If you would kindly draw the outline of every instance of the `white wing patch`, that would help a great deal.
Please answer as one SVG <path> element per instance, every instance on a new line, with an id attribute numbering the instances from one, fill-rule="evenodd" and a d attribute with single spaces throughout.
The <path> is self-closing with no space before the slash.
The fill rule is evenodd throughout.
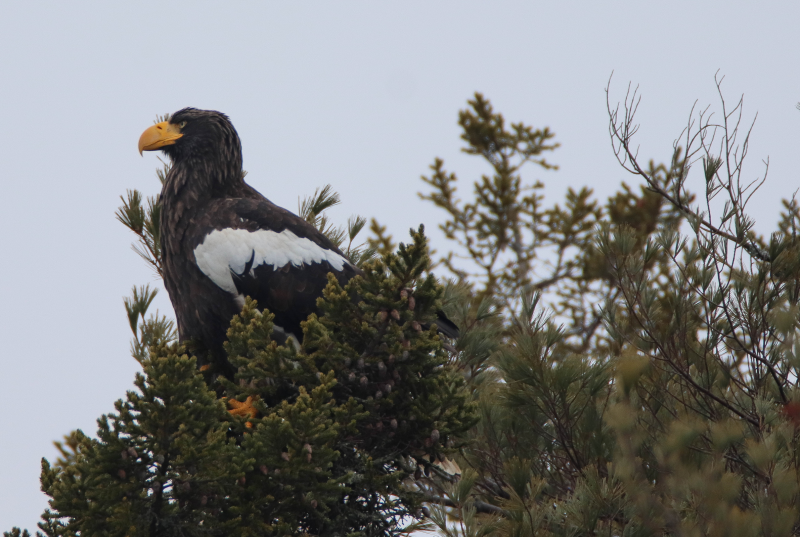
<path id="1" fill-rule="evenodd" d="M 204 238 L 203 242 L 194 249 L 195 260 L 200 270 L 221 288 L 233 294 L 239 295 L 230 272 L 241 274 L 249 261 L 253 259 L 251 271 L 262 264 L 268 264 L 277 269 L 288 264 L 298 267 L 307 264 L 327 262 L 337 271 L 341 271 L 345 263 L 350 264 L 344 257 L 330 250 L 325 249 L 306 238 L 301 238 L 287 229 L 279 233 L 269 230 L 259 230 L 252 232 L 241 229 L 225 229 L 213 231 Z"/>

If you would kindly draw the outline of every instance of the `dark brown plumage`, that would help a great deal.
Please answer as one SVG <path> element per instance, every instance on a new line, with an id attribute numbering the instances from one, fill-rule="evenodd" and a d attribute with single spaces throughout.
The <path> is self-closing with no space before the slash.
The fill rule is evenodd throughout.
<path id="1" fill-rule="evenodd" d="M 145 131 L 140 139 L 139 150 L 161 150 L 173 161 L 161 194 L 161 241 L 164 282 L 175 310 L 180 340 L 199 343 L 201 364 L 212 363 L 228 374 L 223 347 L 226 331 L 233 316 L 241 310 L 245 296 L 250 296 L 275 315 L 276 338 L 292 336 L 302 341 L 301 322 L 316 310 L 316 299 L 321 295 L 330 271 L 343 284 L 360 272 L 325 235 L 301 218 L 274 204 L 243 181 L 241 141 L 229 119 L 223 113 L 186 108 L 175 113 L 170 119 Z M 443 320 L 441 329 L 453 338 L 458 333 L 453 324 Z"/>

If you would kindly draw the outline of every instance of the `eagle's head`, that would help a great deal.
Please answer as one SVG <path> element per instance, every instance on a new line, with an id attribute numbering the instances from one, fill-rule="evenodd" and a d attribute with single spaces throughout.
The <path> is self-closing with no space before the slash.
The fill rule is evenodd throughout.
<path id="1" fill-rule="evenodd" d="M 227 161 L 233 164 L 237 161 L 241 164 L 241 147 L 239 137 L 229 118 L 224 114 L 216 111 L 185 108 L 171 115 L 168 120 L 155 124 L 144 131 L 140 137 L 138 147 L 140 154 L 144 151 L 162 150 L 175 164 L 186 160 L 207 159 Z"/>

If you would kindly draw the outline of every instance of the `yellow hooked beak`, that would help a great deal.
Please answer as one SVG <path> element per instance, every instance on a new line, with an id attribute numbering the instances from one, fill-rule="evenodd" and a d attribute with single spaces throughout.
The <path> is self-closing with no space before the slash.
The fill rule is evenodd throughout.
<path id="1" fill-rule="evenodd" d="M 162 147 L 175 144 L 178 139 L 182 137 L 179 126 L 165 121 L 150 127 L 144 131 L 140 137 L 138 145 L 138 149 L 141 155 L 143 151 L 149 151 L 156 150 Z"/>

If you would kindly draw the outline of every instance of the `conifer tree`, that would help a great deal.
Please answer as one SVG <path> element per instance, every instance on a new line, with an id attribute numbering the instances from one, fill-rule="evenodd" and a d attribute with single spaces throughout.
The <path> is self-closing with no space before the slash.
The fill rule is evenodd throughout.
<path id="1" fill-rule="evenodd" d="M 421 196 L 447 211 L 443 232 L 457 244 L 442 262 L 461 282 L 462 305 L 453 311 L 467 336 L 459 345 L 459 364 L 478 402 L 480 421 L 457 459 L 463 473 L 442 489 L 440 502 L 431 506 L 431 518 L 443 536 L 507 535 L 800 535 L 800 504 L 798 354 L 800 259 L 796 236 L 800 215 L 796 201 L 786 201 L 776 231 L 766 238 L 755 232 L 746 204 L 767 176 L 745 182 L 743 173 L 750 132 L 742 127 L 742 101 L 730 110 L 720 91 L 720 119 L 712 121 L 707 109 L 692 116 L 667 165 L 642 164 L 635 150 L 637 94 L 631 91 L 620 106 L 609 106 L 609 133 L 621 166 L 643 182 L 638 192 L 626 184 L 603 205 L 593 199 L 590 190 L 568 191 L 564 205 L 546 206 L 535 181 L 524 180 L 519 169 L 528 160 L 545 167 L 540 153 L 553 148 L 550 131 L 505 122 L 479 94 L 459 116 L 467 153 L 484 157 L 494 172 L 473 182 L 474 197 L 461 202 L 455 192 L 461 181 L 437 159 L 424 182 L 432 189 Z M 702 174 L 701 204 L 687 187 L 693 165 Z M 469 340 L 471 330 L 482 330 L 481 344 Z"/>
<path id="2" fill-rule="evenodd" d="M 412 533 L 430 495 L 430 485 L 420 479 L 463 445 L 463 437 L 476 421 L 474 404 L 435 328 L 436 311 L 441 310 L 444 290 L 431 273 L 427 244 L 422 228 L 411 232 L 411 241 L 377 259 L 373 250 L 353 243 L 366 220 L 352 217 L 345 228 L 333 227 L 323 213 L 339 199 L 327 186 L 300 205 L 300 214 L 331 237 L 365 272 L 342 287 L 332 276 L 319 302 L 320 315 L 311 315 L 305 324 L 301 348 L 279 346 L 271 340 L 273 315 L 248 298 L 240 314 L 232 318 L 225 349 L 236 373 L 234 378 L 215 377 L 199 371 L 188 347 L 176 343 L 173 322 L 160 314 L 146 315 L 156 292 L 148 286 L 136 287 L 124 303 L 133 335 L 131 354 L 143 365 L 132 392 L 116 403 L 116 412 L 99 418 L 96 437 L 76 430 L 58 445 L 63 456 L 53 463 L 42 461 L 42 489 L 52 499 L 39 527 L 46 536 L 106 535 L 147 536 L 226 535 L 265 535 L 386 536 Z M 159 202 L 129 191 L 116 217 L 139 237 L 134 249 L 160 275 Z M 15 528 L 9 535 L 23 535 Z"/>

